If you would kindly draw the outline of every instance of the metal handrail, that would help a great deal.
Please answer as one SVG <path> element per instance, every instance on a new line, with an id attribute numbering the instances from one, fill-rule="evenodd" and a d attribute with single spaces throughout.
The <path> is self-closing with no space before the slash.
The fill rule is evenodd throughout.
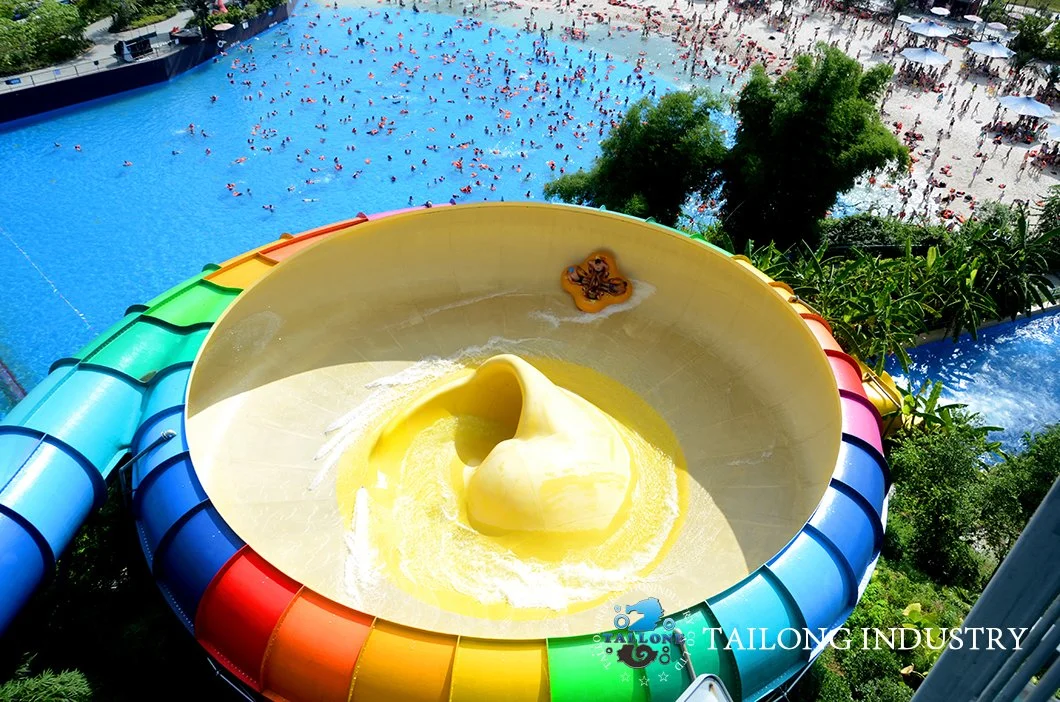
<path id="1" fill-rule="evenodd" d="M 152 44 L 152 52 L 131 63 L 125 62 L 114 54 L 104 58 L 51 67 L 0 78 L 0 93 L 16 91 L 40 85 L 58 82 L 106 70 L 112 70 L 142 62 L 162 58 L 180 50 L 180 46 L 171 39 L 157 44 Z"/>
<path id="2" fill-rule="evenodd" d="M 176 437 L 176 432 L 171 429 L 165 429 L 151 442 L 140 451 L 129 459 L 118 471 L 118 476 L 123 500 L 128 507 L 137 491 L 132 485 L 132 473 L 135 463 L 146 454 Z"/>

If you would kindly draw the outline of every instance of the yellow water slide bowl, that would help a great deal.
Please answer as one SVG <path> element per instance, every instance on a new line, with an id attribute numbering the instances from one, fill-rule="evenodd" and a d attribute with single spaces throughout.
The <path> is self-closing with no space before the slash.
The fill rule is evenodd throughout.
<path id="1" fill-rule="evenodd" d="M 879 428 L 855 362 L 839 350 L 823 320 L 743 260 L 654 224 L 598 210 L 554 205 L 503 203 L 424 209 L 370 220 L 325 237 L 285 260 L 245 290 L 214 325 L 193 367 L 187 395 L 186 438 L 195 474 L 221 518 L 253 552 L 247 583 L 264 573 L 278 584 L 279 612 L 265 658 L 300 647 L 304 667 L 334 659 L 313 636 L 344 641 L 352 699 L 647 699 L 673 699 L 681 689 L 681 661 L 721 675 L 736 694 L 752 700 L 809 660 L 811 653 L 731 653 L 719 642 L 691 639 L 645 668 L 621 664 L 601 636 L 617 626 L 623 606 L 655 598 L 686 633 L 701 625 L 838 626 L 848 613 L 878 551 L 883 493 L 866 499 L 862 465 L 879 465 Z M 579 309 L 561 276 L 599 251 L 627 280 L 616 303 Z M 291 693 L 270 678 L 314 680 L 309 668 L 272 671 L 266 663 L 242 676 L 276 699 L 332 699 Z M 203 605 L 196 616 L 196 635 L 218 657 L 228 633 L 209 621 L 232 621 Z M 224 570 L 210 587 L 224 587 Z"/>

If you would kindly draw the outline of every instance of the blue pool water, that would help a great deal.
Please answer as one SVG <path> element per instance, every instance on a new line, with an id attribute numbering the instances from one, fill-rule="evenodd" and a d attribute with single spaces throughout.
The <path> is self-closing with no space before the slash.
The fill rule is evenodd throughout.
<path id="1" fill-rule="evenodd" d="M 630 81 L 640 49 L 663 55 L 674 50 L 667 40 L 622 37 L 629 58 L 587 54 L 600 43 L 571 44 L 513 28 L 477 23 L 459 17 L 385 7 L 374 10 L 312 6 L 283 25 L 170 83 L 0 131 L 0 260 L 4 294 L 0 296 L 0 357 L 27 388 L 41 380 L 52 360 L 75 351 L 118 319 L 129 304 L 146 300 L 199 271 L 203 263 L 219 261 L 279 236 L 368 212 L 433 202 L 541 198 L 543 184 L 560 172 L 589 166 L 598 152 L 600 122 L 620 118 L 625 105 L 655 90 L 660 95 L 672 86 L 661 74 Z M 543 72 L 553 92 L 533 92 Z M 557 63 L 541 62 L 534 52 L 542 47 Z M 585 80 L 571 80 L 576 66 L 586 66 Z M 506 84 L 518 94 L 505 98 Z M 478 148 L 483 166 L 472 161 Z M 452 163 L 463 158 L 462 173 Z"/>
<path id="2" fill-rule="evenodd" d="M 974 342 L 967 334 L 956 345 L 948 339 L 923 345 L 910 352 L 913 362 L 906 378 L 898 367 L 889 369 L 901 385 L 910 380 L 915 388 L 928 378 L 944 381 L 943 401 L 967 404 L 969 410 L 980 413 L 987 424 L 1003 427 L 1004 431 L 991 437 L 1001 441 L 1006 451 L 1019 451 L 1024 431 L 1037 431 L 1049 424 L 1060 422 L 1060 311 L 1001 324 L 982 331 Z"/>

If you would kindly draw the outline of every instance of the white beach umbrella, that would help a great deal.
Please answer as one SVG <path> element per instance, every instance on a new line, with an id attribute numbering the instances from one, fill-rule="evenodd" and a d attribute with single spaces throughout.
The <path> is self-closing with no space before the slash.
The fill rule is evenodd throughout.
<path id="1" fill-rule="evenodd" d="M 973 14 L 965 15 L 964 14 L 963 18 L 968 21 L 978 24 L 984 22 L 983 18 Z"/>
<path id="2" fill-rule="evenodd" d="M 902 50 L 901 54 L 906 60 L 927 65 L 943 65 L 951 60 L 939 52 L 923 47 L 911 48 L 913 47 Z"/>
<path id="3" fill-rule="evenodd" d="M 910 24 L 915 22 L 916 20 L 908 15 L 900 14 L 897 18 L 897 22 L 908 23 Z"/>
<path id="4" fill-rule="evenodd" d="M 953 33 L 953 29 L 932 21 L 926 22 L 919 22 L 909 25 L 908 30 L 915 34 L 930 37 L 946 37 Z"/>
<path id="5" fill-rule="evenodd" d="M 1011 95 L 999 98 L 998 102 L 1004 107 L 1015 112 L 1020 115 L 1039 117 L 1047 117 L 1052 116 L 1053 112 L 1049 106 L 1034 99 L 1028 96 L 1021 96 Z"/>
<path id="6" fill-rule="evenodd" d="M 941 7 L 934 7 L 929 11 L 933 14 L 940 16 L 947 16 L 951 13 L 947 8 Z"/>
<path id="7" fill-rule="evenodd" d="M 991 58 L 1007 58 L 1013 55 L 1015 52 L 997 41 L 979 41 L 968 44 L 968 49 L 974 53 Z"/>
<path id="8" fill-rule="evenodd" d="M 1007 25 L 1003 23 L 999 22 L 991 22 L 986 25 L 987 28 L 997 31 L 1004 31 L 1008 29 Z"/>

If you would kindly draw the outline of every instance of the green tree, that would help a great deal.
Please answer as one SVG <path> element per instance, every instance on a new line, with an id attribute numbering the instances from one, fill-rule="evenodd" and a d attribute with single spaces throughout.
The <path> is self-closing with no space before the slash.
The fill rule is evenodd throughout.
<path id="1" fill-rule="evenodd" d="M 29 0 L 0 0 L 0 18 L 11 19 L 13 20 L 26 17 L 30 15 L 34 8 L 34 4 Z"/>
<path id="2" fill-rule="evenodd" d="M 55 0 L 43 0 L 26 21 L 31 28 L 31 35 L 36 45 L 38 54 L 49 54 L 51 45 L 64 40 L 79 41 L 83 40 L 84 23 L 75 6 L 63 4 Z"/>
<path id="3" fill-rule="evenodd" d="M 55 0 L 44 0 L 30 10 L 28 6 L 17 2 L 9 4 L 0 10 L 0 74 L 7 75 L 33 69 L 70 58 L 84 50 L 86 42 L 83 35 L 85 24 L 76 7 L 63 4 Z M 23 14 L 28 11 L 28 16 L 19 22 L 9 19 L 6 15 Z"/>
<path id="4" fill-rule="evenodd" d="M 993 0 L 984 4 L 981 8 L 978 14 L 985 22 L 1007 22 L 1008 18 L 1006 6 L 1006 0 Z"/>
<path id="5" fill-rule="evenodd" d="M 908 151 L 881 121 L 876 103 L 892 74 L 891 66 L 879 65 L 867 70 L 840 50 L 821 43 L 814 54 L 798 55 L 793 68 L 773 82 L 761 65 L 755 67 L 735 106 L 739 122 L 734 144 L 724 164 L 724 222 L 738 249 L 750 240 L 779 242 L 782 249 L 799 240 L 814 241 L 817 223 L 835 203 L 837 195 L 850 189 L 860 175 L 892 165 L 905 168 L 909 162 Z"/>
<path id="6" fill-rule="evenodd" d="M 889 15 L 893 23 L 897 23 L 897 18 L 906 11 L 911 4 L 911 0 L 893 0 Z"/>
<path id="7" fill-rule="evenodd" d="M 1060 228 L 1060 186 L 1055 185 L 1050 187 L 1038 210 L 1038 216 L 1035 228 L 1035 236 L 1042 236 L 1052 231 Z M 1045 254 L 1050 270 L 1057 270 L 1060 266 L 1060 239 L 1053 239 L 1047 248 Z"/>
<path id="8" fill-rule="evenodd" d="M 1024 436 L 1025 450 L 992 467 L 986 475 L 980 499 L 980 520 L 984 532 L 983 541 L 1000 562 L 1009 551 L 1052 485 L 1060 475 L 1060 425 L 1053 425 L 1035 436 Z"/>
<path id="9" fill-rule="evenodd" d="M 1055 96 L 1057 84 L 1060 83 L 1060 65 L 1052 63 L 1035 68 L 1036 72 L 1045 82 L 1042 92 L 1050 99 Z M 1052 28 L 1050 35 L 1049 53 L 1053 57 L 1060 56 L 1060 22 Z"/>
<path id="10" fill-rule="evenodd" d="M 717 188 L 720 167 L 725 151 L 720 129 L 711 119 L 713 112 L 721 109 L 721 103 L 714 97 L 702 91 L 667 93 L 654 106 L 647 97 L 632 105 L 619 125 L 601 144 L 601 153 L 590 170 L 567 174 L 547 184 L 544 189 L 545 195 L 574 203 L 599 206 L 641 217 L 651 217 L 663 224 L 671 226 L 677 223 L 681 207 L 693 192 L 706 197 Z"/>
<path id="11" fill-rule="evenodd" d="M 1031 14 L 1023 17 L 1019 20 L 1014 28 L 1018 34 L 1009 43 L 1009 48 L 1016 52 L 1011 59 L 1014 68 L 1018 71 L 1022 71 L 1032 60 L 1048 58 L 1049 38 L 1046 31 L 1051 23 L 1050 18 L 1037 14 Z"/>
<path id="12" fill-rule="evenodd" d="M 109 31 L 114 32 L 122 31 L 130 25 L 140 16 L 142 9 L 137 0 L 111 0 L 108 4 L 112 22 Z"/>
<path id="13" fill-rule="evenodd" d="M 7 75 L 18 72 L 24 66 L 32 61 L 33 49 L 27 30 L 25 22 L 17 22 L 8 18 L 0 17 L 0 75 Z"/>

